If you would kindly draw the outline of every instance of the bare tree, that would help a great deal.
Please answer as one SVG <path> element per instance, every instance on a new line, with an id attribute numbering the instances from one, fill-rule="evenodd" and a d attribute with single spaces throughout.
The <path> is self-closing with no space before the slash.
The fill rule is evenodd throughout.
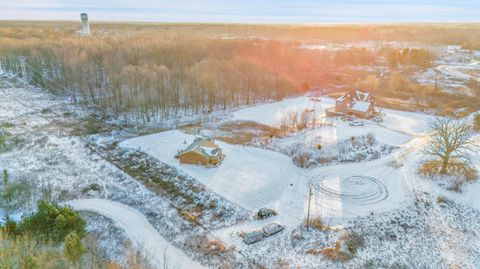
<path id="1" fill-rule="evenodd" d="M 433 140 L 423 149 L 423 153 L 425 154 L 439 157 L 441 162 L 441 174 L 447 174 L 447 169 L 452 159 L 459 160 L 468 165 L 471 161 L 471 154 L 473 153 L 476 141 L 472 138 L 472 127 L 464 121 L 451 119 L 452 118 L 437 118 L 429 123 L 429 127 L 433 134 Z"/>

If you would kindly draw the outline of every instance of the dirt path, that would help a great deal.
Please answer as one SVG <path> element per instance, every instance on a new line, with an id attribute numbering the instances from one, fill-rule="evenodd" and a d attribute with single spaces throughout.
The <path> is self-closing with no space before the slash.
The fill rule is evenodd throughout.
<path id="1" fill-rule="evenodd" d="M 86 199 L 82 200 L 75 200 L 65 203 L 71 205 L 74 209 L 84 211 L 91 211 L 102 214 L 111 219 L 124 230 L 130 239 L 138 249 L 148 250 L 147 254 L 158 268 L 183 268 L 187 269 L 194 268 L 207 268 L 194 261 L 183 252 L 172 245 L 163 238 L 140 212 L 130 207 L 120 203 L 108 200 L 100 199 Z"/>

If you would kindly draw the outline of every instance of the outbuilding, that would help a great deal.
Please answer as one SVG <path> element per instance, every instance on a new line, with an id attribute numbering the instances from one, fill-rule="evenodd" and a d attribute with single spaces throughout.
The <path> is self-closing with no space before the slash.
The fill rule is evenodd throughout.
<path id="1" fill-rule="evenodd" d="M 223 154 L 221 149 L 218 145 L 214 143 L 213 139 L 209 138 L 198 137 L 185 149 L 180 151 L 177 156 L 181 164 L 192 164 L 208 166 L 217 166 L 221 162 L 223 158 Z"/>

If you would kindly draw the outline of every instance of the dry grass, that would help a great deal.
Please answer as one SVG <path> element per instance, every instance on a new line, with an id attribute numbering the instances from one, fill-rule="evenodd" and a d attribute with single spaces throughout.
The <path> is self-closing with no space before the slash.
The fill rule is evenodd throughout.
<path id="1" fill-rule="evenodd" d="M 428 177 L 431 177 L 435 175 L 439 172 L 439 169 L 440 163 L 436 161 L 429 161 L 424 163 L 419 167 L 417 172 L 421 175 Z"/>
<path id="2" fill-rule="evenodd" d="M 180 216 L 186 220 L 192 223 L 199 225 L 200 223 L 197 217 L 192 214 L 191 213 L 184 210 L 178 210 Z"/>
<path id="3" fill-rule="evenodd" d="M 337 240 L 334 247 L 330 247 L 322 249 L 320 252 L 326 259 L 337 262 L 343 262 L 347 261 L 353 257 L 348 253 L 344 252 L 341 248 L 341 243 Z"/>
<path id="4" fill-rule="evenodd" d="M 215 240 L 209 240 L 205 242 L 202 245 L 202 251 L 204 254 L 208 254 L 219 255 L 219 254 L 228 252 L 230 249 L 224 242 L 218 239 L 213 239 Z"/>
<path id="5" fill-rule="evenodd" d="M 440 204 L 445 203 L 447 200 L 447 198 L 443 196 L 438 196 L 436 200 L 437 203 Z"/>
<path id="6" fill-rule="evenodd" d="M 324 231 L 328 230 L 329 226 L 324 223 L 323 222 L 320 217 L 316 217 L 309 220 L 309 227 L 316 229 L 320 231 Z M 307 225 L 307 220 L 305 220 L 303 225 L 306 227 Z"/>
<path id="7" fill-rule="evenodd" d="M 475 168 L 468 165 L 458 160 L 453 160 L 448 164 L 447 171 L 447 176 L 455 177 L 457 179 L 462 179 L 465 181 L 474 181 L 478 179 L 478 172 Z M 432 177 L 440 174 L 441 168 L 441 162 L 437 161 L 427 161 L 420 165 L 417 171 L 418 174 L 428 177 Z"/>
<path id="8" fill-rule="evenodd" d="M 242 145 L 247 144 L 260 137 L 264 137 L 268 138 L 281 136 L 281 131 L 276 128 L 254 122 L 248 121 L 241 121 L 239 122 L 231 122 L 223 124 L 219 127 L 219 133 L 222 133 L 217 138 L 222 141 L 227 143 L 234 144 L 238 144 Z"/>
<path id="9" fill-rule="evenodd" d="M 311 249 L 306 251 L 306 254 L 313 255 L 321 255 L 325 258 L 332 261 L 339 262 L 345 262 L 353 258 L 359 249 L 364 246 L 364 239 L 360 235 L 353 233 L 345 233 L 335 242 L 333 247 L 328 247 L 321 249 Z"/>
<path id="10" fill-rule="evenodd" d="M 187 247 L 197 252 L 199 252 L 206 256 L 213 256 L 226 257 L 222 255 L 234 250 L 222 241 L 216 238 L 210 238 L 207 234 L 204 234 L 191 237 L 186 244 Z"/>

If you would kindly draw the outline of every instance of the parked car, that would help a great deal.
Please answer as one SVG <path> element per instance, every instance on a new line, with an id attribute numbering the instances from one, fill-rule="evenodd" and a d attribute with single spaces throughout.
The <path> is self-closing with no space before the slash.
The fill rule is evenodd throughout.
<path id="1" fill-rule="evenodd" d="M 348 124 L 351 126 L 362 126 L 365 124 L 361 121 L 360 121 L 354 120 L 356 121 L 352 121 Z"/>
<path id="2" fill-rule="evenodd" d="M 263 232 L 266 237 L 271 236 L 284 230 L 284 226 L 279 223 L 273 222 L 275 223 L 271 223 L 263 227 Z"/>
<path id="3" fill-rule="evenodd" d="M 260 208 L 257 213 L 257 217 L 260 219 L 264 219 L 277 215 L 276 211 L 271 209 L 265 208 Z"/>
<path id="4" fill-rule="evenodd" d="M 345 118 L 346 121 L 354 121 L 358 118 L 356 116 L 352 115 L 346 115 Z"/>
<path id="5" fill-rule="evenodd" d="M 246 233 L 245 234 L 243 238 L 243 241 L 247 244 L 252 244 L 260 241 L 263 240 L 264 236 L 264 233 L 261 231 L 254 231 Z"/>
<path id="6" fill-rule="evenodd" d="M 380 116 L 374 116 L 372 120 L 378 123 L 383 122 L 383 118 Z"/>

